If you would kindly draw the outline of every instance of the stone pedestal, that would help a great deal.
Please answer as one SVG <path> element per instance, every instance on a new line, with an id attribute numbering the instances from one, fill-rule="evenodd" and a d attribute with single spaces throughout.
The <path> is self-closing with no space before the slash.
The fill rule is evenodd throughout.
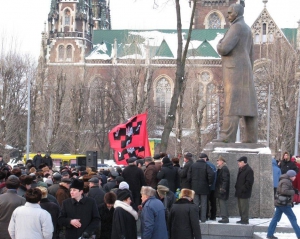
<path id="1" fill-rule="evenodd" d="M 210 161 L 216 165 L 216 161 L 220 155 L 226 160 L 226 163 L 230 171 L 230 195 L 228 201 L 229 217 L 239 217 L 237 202 L 237 200 L 234 196 L 235 192 L 235 186 L 238 170 L 238 165 L 237 160 L 242 156 L 246 156 L 248 159 L 248 163 L 254 172 L 254 183 L 250 200 L 250 207 L 249 218 L 269 218 L 273 216 L 274 210 L 273 174 L 270 149 L 260 144 L 234 143 L 221 143 L 210 143 L 206 145 L 203 151 L 208 155 Z"/>

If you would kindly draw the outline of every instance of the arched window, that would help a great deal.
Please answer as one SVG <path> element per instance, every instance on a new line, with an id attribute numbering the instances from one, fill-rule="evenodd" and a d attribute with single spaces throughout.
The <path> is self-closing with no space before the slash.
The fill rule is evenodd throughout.
<path id="1" fill-rule="evenodd" d="M 156 97 L 157 117 L 157 124 L 162 125 L 164 124 L 167 116 L 171 101 L 171 86 L 169 81 L 165 78 L 161 78 L 161 79 L 157 81 L 156 88 Z"/>
<path id="2" fill-rule="evenodd" d="M 64 46 L 62 45 L 61 44 L 58 48 L 58 59 L 59 61 L 63 61 L 64 59 Z"/>
<path id="3" fill-rule="evenodd" d="M 69 26 L 70 24 L 70 10 L 68 9 L 67 8 L 64 12 L 64 24 L 65 26 Z"/>
<path id="4" fill-rule="evenodd" d="M 66 61 L 72 61 L 72 45 L 68 45 L 66 49 Z"/>
<path id="5" fill-rule="evenodd" d="M 211 84 L 210 83 L 207 87 L 207 109 L 206 107 L 207 113 L 207 123 L 210 124 L 214 123 L 216 118 L 217 113 L 217 100 L 216 89 L 215 85 Z"/>
<path id="6" fill-rule="evenodd" d="M 262 28 L 263 26 L 263 31 L 262 38 L 263 36 L 262 40 L 263 42 L 267 42 L 267 24 L 265 23 L 263 23 Z"/>
<path id="7" fill-rule="evenodd" d="M 208 20 L 208 29 L 220 29 L 222 28 L 221 24 L 221 20 L 219 16 L 215 11 L 214 13 L 210 14 Z"/>

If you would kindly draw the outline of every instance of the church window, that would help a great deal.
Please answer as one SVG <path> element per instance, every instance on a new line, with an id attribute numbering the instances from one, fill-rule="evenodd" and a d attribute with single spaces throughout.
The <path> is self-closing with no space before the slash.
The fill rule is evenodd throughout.
<path id="1" fill-rule="evenodd" d="M 267 32 L 267 26 L 265 22 L 262 26 L 263 28 L 263 37 L 262 41 L 265 42 L 267 41 L 267 34 L 266 36 Z"/>
<path id="2" fill-rule="evenodd" d="M 66 49 L 66 61 L 72 61 L 72 46 L 70 45 L 68 45 Z"/>
<path id="3" fill-rule="evenodd" d="M 63 61 L 64 59 L 64 46 L 62 45 L 61 44 L 58 48 L 58 59 L 59 61 Z"/>
<path id="4" fill-rule="evenodd" d="M 64 21 L 65 26 L 69 26 L 70 24 L 70 10 L 68 9 L 66 9 L 64 13 L 65 23 Z"/>
<path id="5" fill-rule="evenodd" d="M 260 43 L 260 36 L 261 35 L 257 34 L 255 36 L 255 43 L 258 44 Z"/>
<path id="6" fill-rule="evenodd" d="M 156 87 L 156 98 L 157 118 L 157 122 L 159 125 L 163 125 L 165 122 L 167 116 L 171 101 L 171 86 L 169 81 L 165 78 L 162 78 L 157 82 Z"/>
<path id="7" fill-rule="evenodd" d="M 214 12 L 215 13 L 210 14 L 209 18 L 208 19 L 208 29 L 219 29 L 223 28 L 221 26 L 221 20 L 218 14 Z"/>

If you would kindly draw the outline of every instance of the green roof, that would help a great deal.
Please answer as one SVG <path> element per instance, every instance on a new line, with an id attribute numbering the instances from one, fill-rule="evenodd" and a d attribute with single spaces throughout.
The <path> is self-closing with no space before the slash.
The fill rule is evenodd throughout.
<path id="1" fill-rule="evenodd" d="M 170 49 L 170 48 L 165 40 L 166 39 L 164 39 L 158 49 L 155 56 L 162 57 L 167 57 L 174 58 L 174 56 L 171 50 Z"/>
<path id="2" fill-rule="evenodd" d="M 197 49 L 196 51 L 199 52 L 200 57 L 201 56 L 205 56 L 214 57 L 218 58 L 219 56 L 210 44 L 205 40 Z"/>
<path id="3" fill-rule="evenodd" d="M 295 28 L 284 28 L 282 29 L 281 29 L 284 34 L 290 43 L 294 46 L 296 46 L 297 42 L 297 29 Z"/>

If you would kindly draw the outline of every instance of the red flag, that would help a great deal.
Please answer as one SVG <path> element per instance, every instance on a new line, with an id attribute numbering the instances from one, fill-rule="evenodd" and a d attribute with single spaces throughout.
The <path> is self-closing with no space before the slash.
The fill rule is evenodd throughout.
<path id="1" fill-rule="evenodd" d="M 143 113 L 132 117 L 125 123 L 119 125 L 113 128 L 108 134 L 110 143 L 110 147 L 115 150 L 115 155 L 114 153 L 116 163 L 126 165 L 127 163 L 126 159 L 133 157 L 143 157 L 151 156 L 150 148 L 149 144 L 147 128 L 147 113 Z"/>

